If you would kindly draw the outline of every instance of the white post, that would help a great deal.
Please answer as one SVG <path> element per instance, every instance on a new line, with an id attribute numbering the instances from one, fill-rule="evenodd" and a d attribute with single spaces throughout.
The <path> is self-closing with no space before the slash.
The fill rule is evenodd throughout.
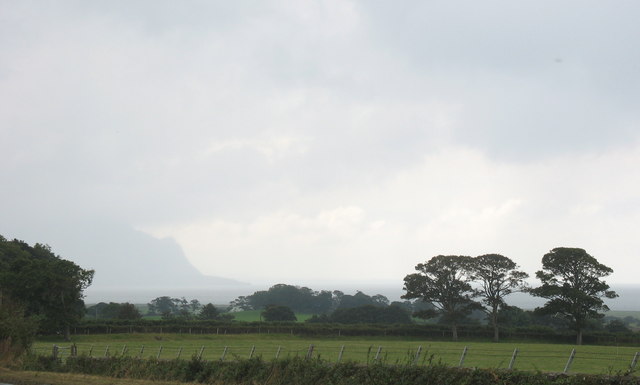
<path id="1" fill-rule="evenodd" d="M 308 359 L 310 359 L 312 356 L 314 348 L 314 346 L 312 343 L 309 347 L 306 357 Z"/>
<path id="2" fill-rule="evenodd" d="M 420 345 L 417 349 L 414 359 L 414 364 L 417 364 L 418 361 L 422 350 L 422 346 Z"/>
<path id="3" fill-rule="evenodd" d="M 382 349 L 382 346 L 379 346 L 375 356 L 374 361 L 376 361 L 376 363 L 379 359 L 380 353 Z"/>
<path id="4" fill-rule="evenodd" d="M 163 346 L 160 346 L 157 354 L 156 359 L 159 359 L 161 355 L 163 348 Z"/>
<path id="5" fill-rule="evenodd" d="M 278 347 L 275 357 L 276 361 L 278 359 L 281 351 L 281 346 L 278 346 Z"/>
<path id="6" fill-rule="evenodd" d="M 225 346 L 221 357 L 220 360 L 220 361 L 224 361 L 228 348 L 229 347 Z"/>
<path id="7" fill-rule="evenodd" d="M 516 347 L 513 352 L 511 360 L 508 367 L 509 370 L 513 369 L 514 364 L 518 353 L 518 349 Z"/>
<path id="8" fill-rule="evenodd" d="M 575 349 L 572 349 L 571 353 L 567 362 L 564 369 L 563 373 L 568 373 L 568 372 L 573 361 L 575 356 Z"/>
<path id="9" fill-rule="evenodd" d="M 630 366 L 630 369 L 633 371 L 635 368 L 637 364 L 640 354 L 640 352 L 636 352 Z"/>
<path id="10" fill-rule="evenodd" d="M 460 361 L 459 363 L 459 367 L 463 367 L 464 361 L 469 347 L 465 346 L 461 355 Z"/>
<path id="11" fill-rule="evenodd" d="M 253 345 L 250 352 L 249 357 L 250 358 L 252 358 L 255 351 L 255 345 Z"/>
<path id="12" fill-rule="evenodd" d="M 203 352 L 205 348 L 205 346 L 202 346 L 200 350 L 197 358 L 199 359 L 197 360 L 200 360 L 202 356 Z"/>
<path id="13" fill-rule="evenodd" d="M 177 357 L 175 358 L 179 359 L 181 355 L 183 348 L 184 347 L 180 347 L 178 353 L 177 352 Z"/>
<path id="14" fill-rule="evenodd" d="M 341 361 L 345 347 L 345 345 L 342 345 L 339 353 L 337 362 L 339 363 Z"/>

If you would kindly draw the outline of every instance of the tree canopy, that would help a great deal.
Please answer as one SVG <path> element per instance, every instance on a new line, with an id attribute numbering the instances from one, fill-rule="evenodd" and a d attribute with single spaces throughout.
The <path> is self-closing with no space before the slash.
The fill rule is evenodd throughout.
<path id="1" fill-rule="evenodd" d="M 65 260 L 54 254 L 49 246 L 36 243 L 33 247 L 20 240 L 9 241 L 0 236 L 0 297 L 7 296 L 24 307 L 25 315 L 29 316 L 36 315 L 41 317 L 40 327 L 50 331 L 55 330 L 62 331 L 67 339 L 71 326 L 82 318 L 85 311 L 83 299 L 83 292 L 92 282 L 94 271 L 83 269 L 71 261 Z"/>
<path id="2" fill-rule="evenodd" d="M 527 273 L 517 270 L 518 265 L 509 258 L 498 254 L 486 254 L 473 258 L 470 268 L 473 280 L 480 283 L 480 287 L 476 292 L 480 298 L 484 309 L 494 330 L 494 341 L 499 341 L 498 313 L 500 309 L 506 306 L 505 297 L 525 287 L 525 279 L 529 276 Z"/>
<path id="3" fill-rule="evenodd" d="M 353 295 L 345 294 L 343 292 L 336 290 L 332 292 L 327 290 L 315 291 L 309 288 L 283 284 L 276 284 L 267 290 L 257 291 L 250 295 L 246 296 L 242 296 L 231 302 L 231 307 L 243 310 L 258 310 L 266 308 L 269 305 L 276 305 L 287 306 L 296 312 L 312 314 L 327 314 L 338 308 L 347 308 L 367 305 L 384 306 L 388 306 L 389 300 L 384 296 L 379 294 L 370 296 L 360 291 Z"/>
<path id="4" fill-rule="evenodd" d="M 440 315 L 442 320 L 451 326 L 453 339 L 457 341 L 457 325 L 475 309 L 479 309 L 479 304 L 472 299 L 475 293 L 470 283 L 471 281 L 470 270 L 473 262 L 471 257 L 465 256 L 449 256 L 439 255 L 424 263 L 416 264 L 417 273 L 407 275 L 404 279 L 404 289 L 406 293 L 401 297 L 407 299 L 419 299 L 433 304 L 434 308 L 416 313 L 415 315 L 424 318 L 432 318 Z"/>
<path id="5" fill-rule="evenodd" d="M 548 314 L 554 314 L 567 320 L 577 333 L 576 344 L 582 344 L 582 333 L 589 320 L 603 317 L 600 312 L 610 310 L 602 298 L 614 298 L 618 296 L 614 291 L 609 290 L 609 286 L 602 278 L 611 274 L 613 270 L 597 261 L 597 259 L 587 253 L 584 249 L 560 247 L 552 250 L 543 256 L 542 261 L 543 269 L 536 272 L 536 277 L 541 281 L 542 285 L 529 291 L 532 295 L 544 298 L 548 300 L 543 307 L 536 309 L 539 313 Z"/>
<path id="6" fill-rule="evenodd" d="M 261 313 L 262 318 L 266 321 L 270 322 L 287 321 L 296 321 L 297 319 L 294 312 L 289 307 L 280 305 L 267 305 Z"/>

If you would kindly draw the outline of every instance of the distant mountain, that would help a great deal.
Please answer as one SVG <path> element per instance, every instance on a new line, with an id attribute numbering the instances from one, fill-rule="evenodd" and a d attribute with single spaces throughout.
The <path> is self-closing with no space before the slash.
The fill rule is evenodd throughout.
<path id="1" fill-rule="evenodd" d="M 19 238 L 31 244 L 36 242 L 51 245 L 53 252 L 65 259 L 72 260 L 83 268 L 96 270 L 91 289 L 124 289 L 207 288 L 244 285 L 241 281 L 226 278 L 203 275 L 189 262 L 179 245 L 172 238 L 158 239 L 125 225 L 101 221 L 83 221 L 77 222 L 59 223 L 49 226 L 43 223 L 35 224 L 17 234 L 2 234 L 7 238 Z"/>

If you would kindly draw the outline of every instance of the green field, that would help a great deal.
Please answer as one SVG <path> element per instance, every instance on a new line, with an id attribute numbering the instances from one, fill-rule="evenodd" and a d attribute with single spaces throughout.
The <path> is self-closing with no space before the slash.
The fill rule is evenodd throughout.
<path id="1" fill-rule="evenodd" d="M 209 335 L 163 334 L 113 334 L 108 335 L 79 335 L 73 337 L 73 343 L 77 344 L 79 354 L 90 354 L 98 357 L 106 355 L 125 355 L 171 359 L 179 356 L 187 359 L 202 352 L 202 358 L 206 360 L 230 360 L 247 358 L 252 354 L 268 360 L 280 357 L 305 356 L 313 344 L 313 356 L 332 362 L 337 362 L 341 349 L 343 353 L 342 359 L 365 363 L 374 361 L 377 354 L 379 362 L 391 364 L 404 364 L 414 361 L 420 346 L 422 351 L 416 363 L 422 365 L 432 362 L 441 362 L 458 367 L 465 345 L 467 350 L 463 366 L 485 368 L 507 368 L 515 348 L 519 349 L 514 368 L 526 371 L 538 371 L 559 372 L 563 370 L 571 352 L 575 347 L 576 353 L 570 372 L 577 373 L 612 374 L 626 371 L 639 348 L 631 347 L 599 346 L 575 346 L 555 344 L 511 343 L 447 342 L 418 340 L 414 338 L 347 337 L 335 338 L 310 338 L 279 334 Z M 54 344 L 60 346 L 61 357 L 69 354 L 69 343 L 51 340 L 37 342 L 33 349 L 39 354 L 50 354 Z"/>

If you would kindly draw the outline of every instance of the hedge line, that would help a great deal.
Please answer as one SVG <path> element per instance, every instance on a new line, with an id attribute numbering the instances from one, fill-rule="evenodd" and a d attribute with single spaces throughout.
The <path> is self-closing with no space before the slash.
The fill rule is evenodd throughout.
<path id="1" fill-rule="evenodd" d="M 393 366 L 382 364 L 363 365 L 347 362 L 336 364 L 329 364 L 319 359 L 294 358 L 268 362 L 258 358 L 237 361 L 221 362 L 202 361 L 195 358 L 188 360 L 162 360 L 125 357 L 94 358 L 82 356 L 68 358 L 64 363 L 51 357 L 37 356 L 28 356 L 23 363 L 21 369 L 26 370 L 79 373 L 120 378 L 197 382 L 211 384 L 244 385 L 260 383 L 295 385 L 349 385 L 371 384 L 375 385 L 456 384 L 495 385 L 544 385 L 548 384 L 579 385 L 639 385 L 640 379 L 627 373 L 614 376 L 549 374 L 489 369 L 469 369 L 448 367 L 440 364 L 425 366 L 406 365 L 402 366 Z"/>
<path id="2" fill-rule="evenodd" d="M 288 334 L 313 337 L 328 336 L 390 336 L 413 337 L 437 340 L 449 340 L 451 336 L 449 327 L 445 325 L 387 324 L 314 324 L 290 322 L 240 322 L 155 320 L 115 321 L 86 321 L 76 326 L 71 332 L 78 334 L 142 333 L 228 334 L 252 334 L 265 333 Z M 570 344 L 575 342 L 575 334 L 570 331 L 561 332 L 547 327 L 530 327 L 526 328 L 506 328 L 501 330 L 501 339 L 506 340 L 536 341 L 554 343 L 566 343 Z M 636 345 L 640 344 L 640 333 L 626 333 L 592 332 L 586 331 L 583 337 L 584 344 L 599 344 Z M 458 327 L 459 338 L 466 340 L 492 340 L 494 330 L 485 326 L 472 325 Z"/>

